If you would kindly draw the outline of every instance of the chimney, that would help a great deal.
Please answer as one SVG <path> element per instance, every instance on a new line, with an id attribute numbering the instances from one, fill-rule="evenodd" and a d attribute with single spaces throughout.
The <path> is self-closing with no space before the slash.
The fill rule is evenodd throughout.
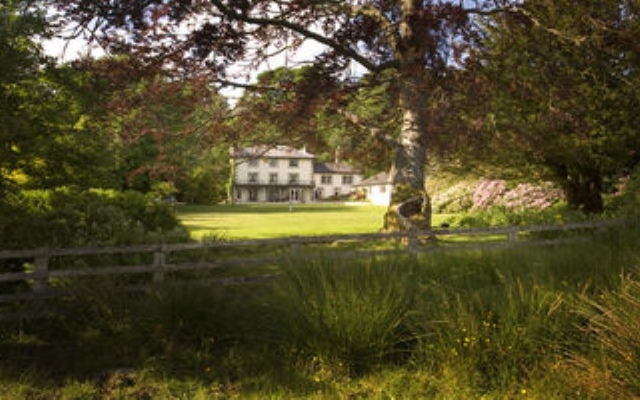
<path id="1" fill-rule="evenodd" d="M 335 150 L 334 158 L 334 162 L 339 165 L 342 161 L 342 157 L 343 157 L 341 146 L 337 146 Z"/>

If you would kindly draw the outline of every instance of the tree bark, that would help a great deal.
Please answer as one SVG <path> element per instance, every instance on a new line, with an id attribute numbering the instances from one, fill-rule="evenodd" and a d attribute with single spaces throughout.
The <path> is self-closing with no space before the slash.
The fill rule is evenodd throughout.
<path id="1" fill-rule="evenodd" d="M 601 174 L 597 169 L 591 168 L 583 168 L 562 166 L 559 170 L 562 188 L 569 208 L 587 213 L 601 213 L 604 209 L 604 204 L 602 196 L 603 187 Z"/>
<path id="2" fill-rule="evenodd" d="M 387 230 L 395 230 L 403 228 L 394 222 L 392 213 L 398 213 L 398 207 L 403 203 L 418 197 L 422 199 L 422 206 L 411 214 L 419 217 L 421 228 L 431 228 L 431 208 L 425 185 L 425 170 L 427 145 L 426 136 L 426 116 L 424 110 L 424 97 L 421 92 L 421 78 L 414 76 L 405 77 L 399 104 L 402 114 L 402 123 L 400 135 L 394 148 L 393 161 L 390 173 L 390 179 L 393 188 L 390 207 L 385 218 L 385 226 Z M 404 215 L 408 217 L 412 215 Z"/>
<path id="3" fill-rule="evenodd" d="M 398 106 L 402 115 L 401 130 L 394 149 L 393 162 L 390 173 L 390 179 L 393 189 L 390 206 L 385 216 L 385 230 L 398 230 L 403 229 L 402 225 L 397 223 L 398 208 L 402 203 L 418 197 L 422 198 L 422 205 L 419 210 L 420 228 L 431 228 L 431 205 L 425 186 L 425 171 L 427 148 L 427 137 L 426 88 L 425 79 L 427 72 L 425 58 L 425 44 L 429 39 L 428 34 L 421 24 L 422 0 L 402 0 L 402 19 L 400 29 L 401 40 L 395 50 L 398 63 L 400 93 Z"/>

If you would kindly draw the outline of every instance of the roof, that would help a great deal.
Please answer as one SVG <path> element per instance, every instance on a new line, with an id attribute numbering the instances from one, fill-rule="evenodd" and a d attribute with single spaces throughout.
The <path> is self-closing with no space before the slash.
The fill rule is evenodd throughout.
<path id="1" fill-rule="evenodd" d="M 300 150 L 284 145 L 271 146 L 263 145 L 243 148 L 235 148 L 231 149 L 231 156 L 234 158 L 294 158 L 301 159 L 301 158 L 312 159 L 316 157 L 312 154 L 307 152 L 304 148 Z"/>
<path id="2" fill-rule="evenodd" d="M 315 163 L 314 166 L 314 173 L 327 174 L 359 174 L 360 171 L 348 164 L 344 163 Z"/>
<path id="3" fill-rule="evenodd" d="M 364 180 L 357 185 L 355 186 L 371 186 L 384 185 L 389 184 L 389 177 L 387 173 L 386 172 L 382 172 Z"/>

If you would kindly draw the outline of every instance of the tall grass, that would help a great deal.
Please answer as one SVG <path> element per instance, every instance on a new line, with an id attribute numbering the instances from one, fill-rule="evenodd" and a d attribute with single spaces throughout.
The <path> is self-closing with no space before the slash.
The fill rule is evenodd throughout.
<path id="1" fill-rule="evenodd" d="M 634 274 L 623 274 L 618 287 L 613 290 L 607 290 L 594 297 L 582 293 L 576 303 L 576 311 L 585 319 L 582 328 L 590 346 L 572 353 L 572 364 L 577 367 L 576 376 L 592 395 L 613 398 L 640 398 L 640 282 L 637 269 Z"/>
<path id="2" fill-rule="evenodd" d="M 410 339 L 406 325 L 406 319 L 411 310 L 417 286 L 415 277 L 413 261 L 404 259 L 340 261 L 324 258 L 291 259 L 284 268 L 285 278 L 278 289 L 279 307 L 287 324 L 284 330 L 284 339 L 313 360 L 317 367 L 350 374 L 363 372 L 367 368 L 384 359 L 396 356 L 405 341 Z"/>
<path id="3" fill-rule="evenodd" d="M 57 318 L 0 329 L 0 378 L 2 395 L 48 398 L 124 398 L 138 394 L 159 398 L 439 398 L 631 398 L 640 396 L 638 359 L 640 352 L 640 285 L 636 275 L 640 253 L 635 244 L 639 235 L 633 229 L 612 234 L 593 236 L 589 242 L 542 248 L 514 248 L 349 260 L 337 260 L 306 252 L 283 262 L 283 278 L 271 286 L 167 288 L 142 295 L 124 296 L 105 285 L 83 299 L 62 299 L 56 305 Z"/>
<path id="4" fill-rule="evenodd" d="M 441 290 L 436 290 L 437 297 L 431 295 L 429 302 L 437 301 L 437 306 L 422 305 L 422 329 L 424 333 L 413 362 L 437 375 L 450 371 L 456 371 L 456 381 L 444 383 L 444 387 L 461 384 L 473 388 L 477 394 L 497 392 L 508 392 L 515 388 L 526 388 L 534 380 L 547 373 L 550 366 L 554 362 L 565 333 L 568 310 L 564 307 L 563 296 L 539 286 L 523 284 L 517 280 L 495 288 L 491 293 L 465 293 L 451 294 Z"/>

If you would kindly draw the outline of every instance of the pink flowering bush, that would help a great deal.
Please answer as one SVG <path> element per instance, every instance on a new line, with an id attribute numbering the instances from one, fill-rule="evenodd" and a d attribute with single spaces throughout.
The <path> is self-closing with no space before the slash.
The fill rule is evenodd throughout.
<path id="1" fill-rule="evenodd" d="M 510 188 L 506 180 L 496 179 L 482 179 L 475 182 L 465 182 L 443 187 L 432 195 L 433 210 L 438 213 L 456 213 L 470 211 L 481 211 L 496 208 L 504 209 L 506 211 L 545 210 L 563 200 L 563 192 L 556 186 L 548 181 L 540 184 L 522 183 Z"/>
<path id="2" fill-rule="evenodd" d="M 498 207 L 513 211 L 526 210 L 530 209 L 539 210 L 543 210 L 548 208 L 559 202 L 563 197 L 562 191 L 550 182 L 545 182 L 541 184 L 521 183 L 513 188 L 509 189 L 505 180 L 481 180 L 476 187 L 472 197 L 473 203 L 472 209 L 477 210 L 485 210 L 494 207 Z"/>
<path id="3" fill-rule="evenodd" d="M 500 201 L 501 205 L 511 210 L 534 209 L 542 210 L 550 207 L 562 199 L 563 192 L 548 181 L 540 185 L 536 185 L 528 183 L 518 184 L 514 189 L 507 191 Z"/>
<path id="4" fill-rule="evenodd" d="M 472 197 L 475 186 L 466 182 L 461 182 L 443 188 L 434 192 L 431 199 L 434 212 L 439 213 L 455 213 L 464 212 L 470 209 L 473 205 Z"/>
<path id="5" fill-rule="evenodd" d="M 504 195 L 507 189 L 506 181 L 502 180 L 482 180 L 477 186 L 473 194 L 473 209 L 485 209 L 496 204 L 498 200 Z"/>

